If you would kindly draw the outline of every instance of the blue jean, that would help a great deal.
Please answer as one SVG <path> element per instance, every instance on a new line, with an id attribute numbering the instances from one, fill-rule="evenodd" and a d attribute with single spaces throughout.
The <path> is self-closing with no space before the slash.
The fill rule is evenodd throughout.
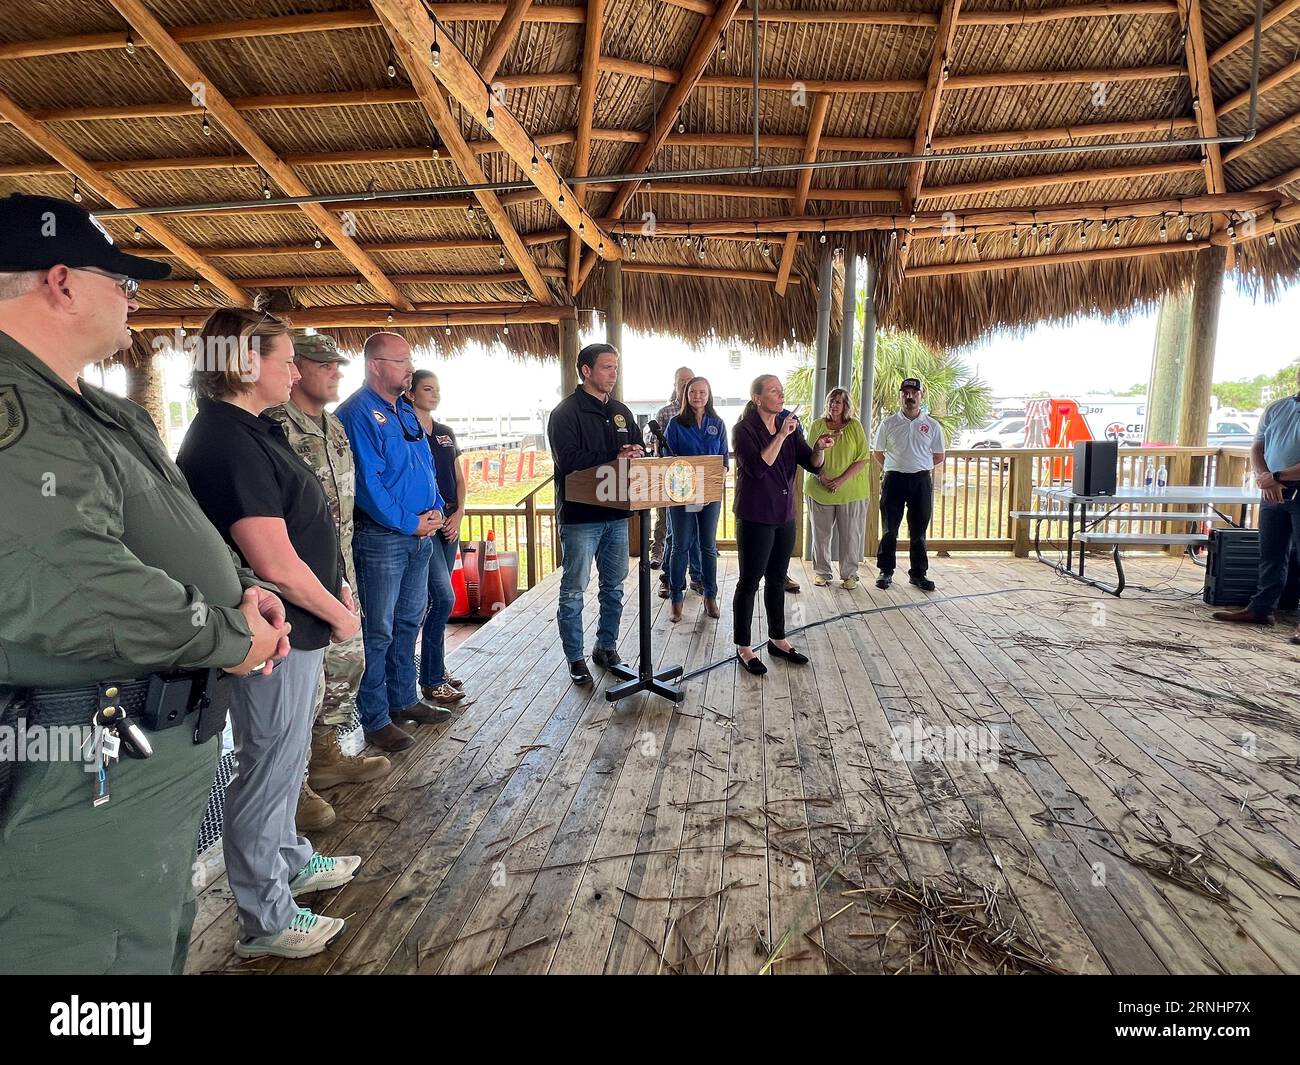
<path id="1" fill-rule="evenodd" d="M 1290 500 L 1279 502 L 1262 502 L 1259 512 L 1260 555 L 1258 589 L 1248 608 L 1258 617 L 1271 615 L 1277 607 L 1286 584 L 1291 550 L 1300 553 L 1300 495 Z"/>
<path id="2" fill-rule="evenodd" d="M 560 523 L 560 534 L 563 556 L 563 567 L 557 613 L 557 623 L 566 661 L 574 662 L 584 658 L 582 610 L 584 592 L 589 581 L 593 558 L 598 571 L 600 612 L 595 644 L 596 649 L 612 649 L 616 647 L 623 601 L 623 584 L 629 569 L 628 520 L 620 519 L 607 522 L 570 524 Z"/>
<path id="3" fill-rule="evenodd" d="M 357 697 L 357 706 L 364 730 L 372 733 L 391 723 L 390 710 L 399 710 L 420 701 L 416 683 L 415 646 L 429 598 L 428 573 L 433 552 L 432 537 L 418 538 L 366 522 L 354 531 L 353 550 L 362 620 L 365 667 Z"/>
<path id="4" fill-rule="evenodd" d="M 428 571 L 428 607 L 422 628 L 419 674 L 419 682 L 422 687 L 438 687 L 446 680 L 444 654 L 446 625 L 454 604 L 454 595 L 450 577 L 458 547 L 458 541 L 449 541 L 439 532 L 428 539 L 434 544 Z"/>
<path id="5" fill-rule="evenodd" d="M 672 562 L 674 538 L 671 511 L 679 508 L 667 508 L 669 512 L 668 529 L 664 542 L 662 561 L 664 576 L 669 575 Z M 688 562 L 691 579 L 695 581 L 703 581 L 702 566 L 700 547 L 698 541 L 688 549 Z"/>
<path id="6" fill-rule="evenodd" d="M 715 501 L 701 506 L 677 506 L 670 508 L 668 517 L 674 549 L 668 558 L 671 600 L 678 603 L 684 600 L 688 559 L 696 560 L 705 598 L 717 599 L 717 566 L 718 552 L 716 536 L 721 504 Z"/>

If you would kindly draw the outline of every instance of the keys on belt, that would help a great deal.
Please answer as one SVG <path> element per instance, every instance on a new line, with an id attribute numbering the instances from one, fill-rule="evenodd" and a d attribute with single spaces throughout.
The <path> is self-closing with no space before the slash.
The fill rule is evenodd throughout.
<path id="1" fill-rule="evenodd" d="M 91 731 L 84 752 L 88 760 L 88 770 L 94 774 L 92 790 L 92 805 L 96 807 L 106 804 L 109 800 L 107 771 L 109 766 L 122 752 L 141 760 L 152 756 L 153 750 L 142 729 L 132 720 L 118 700 L 120 689 L 113 684 L 99 688 L 99 706 L 91 718 Z"/>

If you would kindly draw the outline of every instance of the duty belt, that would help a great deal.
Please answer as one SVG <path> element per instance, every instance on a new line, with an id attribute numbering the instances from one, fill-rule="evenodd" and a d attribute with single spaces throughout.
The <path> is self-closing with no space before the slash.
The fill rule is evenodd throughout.
<path id="1" fill-rule="evenodd" d="M 156 673 L 141 679 L 102 682 L 96 685 L 61 688 L 31 688 L 17 690 L 15 705 L 19 715 L 28 718 L 29 723 L 50 726 L 88 723 L 93 715 L 106 706 L 119 706 L 128 718 L 147 731 L 159 731 L 192 722 L 194 743 L 201 743 L 223 731 L 229 702 L 229 686 L 233 679 L 217 668 Z"/>

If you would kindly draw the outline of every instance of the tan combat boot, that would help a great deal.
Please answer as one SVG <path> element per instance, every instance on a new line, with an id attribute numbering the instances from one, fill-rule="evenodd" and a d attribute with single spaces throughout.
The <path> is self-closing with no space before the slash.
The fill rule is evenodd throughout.
<path id="1" fill-rule="evenodd" d="M 309 783 L 314 787 L 323 789 L 344 783 L 359 783 L 375 780 L 385 776 L 392 770 L 391 762 L 386 757 L 380 756 L 367 757 L 346 755 L 340 747 L 335 726 L 314 726 L 308 770 Z"/>
<path id="2" fill-rule="evenodd" d="M 325 828 L 333 824 L 337 816 L 332 806 L 324 799 L 313 791 L 304 776 L 298 801 L 295 822 L 299 832 L 308 832 Z"/>

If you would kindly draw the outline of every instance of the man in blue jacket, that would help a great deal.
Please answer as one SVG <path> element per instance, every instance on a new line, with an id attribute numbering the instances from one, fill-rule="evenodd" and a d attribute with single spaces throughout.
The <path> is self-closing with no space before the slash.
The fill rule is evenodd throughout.
<path id="1" fill-rule="evenodd" d="M 427 580 L 433 545 L 431 535 L 441 526 L 443 502 L 437 487 L 430 450 L 417 415 L 403 395 L 410 386 L 413 367 L 410 345 L 397 334 L 382 332 L 368 337 L 363 348 L 367 384 L 341 404 L 335 413 L 346 430 L 353 451 L 357 480 L 353 550 L 363 624 L 365 667 L 356 701 L 367 741 L 385 751 L 398 751 L 410 746 L 414 738 L 395 723 L 401 719 L 433 724 L 448 719 L 451 711 L 419 701 L 414 648 L 427 605 Z"/>

